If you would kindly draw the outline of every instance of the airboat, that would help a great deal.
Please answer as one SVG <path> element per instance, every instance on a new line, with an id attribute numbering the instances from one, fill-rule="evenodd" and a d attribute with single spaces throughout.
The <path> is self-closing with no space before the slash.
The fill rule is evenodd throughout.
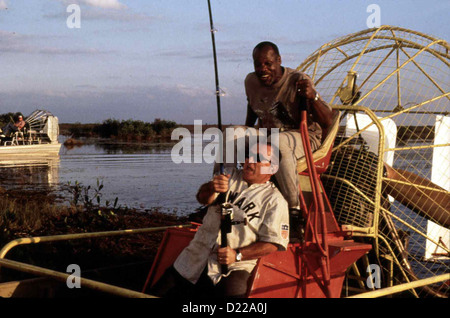
<path id="1" fill-rule="evenodd" d="M 298 164 L 302 210 L 307 219 L 305 243 L 298 243 L 293 237 L 287 251 L 274 253 L 259 260 L 250 280 L 247 294 L 249 298 L 268 297 L 284 298 L 351 297 L 378 297 L 405 291 L 415 297 L 448 297 L 450 277 L 449 238 L 450 212 L 450 149 L 449 86 L 448 77 L 449 63 L 448 42 L 399 27 L 383 26 L 346 36 L 324 45 L 306 59 L 297 69 L 310 75 L 321 95 L 339 114 L 322 147 L 313 153 L 309 151 Z M 149 274 L 144 291 L 156 281 L 166 267 L 172 264 L 180 251 L 190 240 L 195 229 L 172 229 L 167 231 L 157 257 Z M 305 118 L 299 128 L 307 137 Z M 306 149 L 310 142 L 306 138 L 303 142 Z"/>
<path id="2" fill-rule="evenodd" d="M 298 163 L 302 209 L 306 219 L 304 240 L 292 237 L 287 251 L 277 252 L 259 259 L 249 283 L 247 294 L 249 298 L 269 297 L 283 298 L 378 297 L 398 295 L 410 297 L 448 297 L 450 293 L 450 241 L 449 234 L 450 212 L 450 176 L 449 61 L 449 46 L 446 41 L 400 27 L 383 26 L 344 36 L 321 46 L 297 68 L 310 75 L 322 97 L 336 110 L 335 123 L 317 152 L 306 151 L 306 158 Z M 155 229 L 138 229 L 112 233 L 82 233 L 76 239 L 82 238 L 143 233 L 164 229 L 165 233 L 157 254 L 140 291 L 133 291 L 81 278 L 82 285 L 116 295 L 130 297 L 150 297 L 151 287 L 193 237 L 199 225 L 194 223 Z M 0 265 L 65 282 L 69 275 L 4 259 L 8 250 L 26 241 L 21 240 L 9 244 L 0 251 Z M 29 243 L 75 238 L 68 236 L 25 240 Z M 308 145 L 306 136 L 303 144 Z"/>
<path id="3" fill-rule="evenodd" d="M 14 132 L 9 136 L 0 138 L 0 160 L 2 163 L 9 162 L 13 163 L 18 160 L 32 160 L 37 157 L 42 158 L 48 157 L 53 158 L 58 157 L 61 145 L 58 141 L 59 131 L 58 118 L 48 111 L 44 110 L 34 110 L 29 116 L 25 117 L 26 124 L 23 130 Z"/>

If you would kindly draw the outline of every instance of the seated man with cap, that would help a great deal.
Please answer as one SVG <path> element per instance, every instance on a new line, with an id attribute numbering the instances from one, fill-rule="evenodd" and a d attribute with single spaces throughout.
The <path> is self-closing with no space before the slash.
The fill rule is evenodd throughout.
<path id="1" fill-rule="evenodd" d="M 286 250 L 289 239 L 289 221 L 288 204 L 274 184 L 270 180 L 278 168 L 277 156 L 274 155 L 275 149 L 269 144 L 256 144 L 250 147 L 250 152 L 246 154 L 245 162 L 242 170 L 234 169 L 232 173 L 227 175 L 215 175 L 212 181 L 204 184 L 200 187 L 197 198 L 200 203 L 210 205 L 199 229 L 190 243 L 181 253 L 173 264 L 155 285 L 152 294 L 162 296 L 178 298 L 223 296 L 228 297 L 245 297 L 247 290 L 248 280 L 256 264 L 258 258 L 279 250 Z M 227 234 L 227 247 L 220 247 L 221 237 L 221 205 L 217 203 L 217 198 L 221 193 L 225 198 L 225 202 L 232 210 L 233 220 L 230 233 Z M 222 272 L 224 264 L 227 268 L 226 272 Z"/>

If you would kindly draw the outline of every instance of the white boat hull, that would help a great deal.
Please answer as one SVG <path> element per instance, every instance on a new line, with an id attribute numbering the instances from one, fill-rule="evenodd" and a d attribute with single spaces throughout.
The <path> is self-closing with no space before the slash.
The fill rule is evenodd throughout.
<path id="1" fill-rule="evenodd" d="M 61 147 L 61 143 L 50 143 L 46 144 L 21 145 L 7 146 L 0 146 L 0 159 L 10 159 L 11 156 L 24 156 L 29 157 L 33 156 L 44 157 L 55 157 L 59 156 L 59 152 Z"/>

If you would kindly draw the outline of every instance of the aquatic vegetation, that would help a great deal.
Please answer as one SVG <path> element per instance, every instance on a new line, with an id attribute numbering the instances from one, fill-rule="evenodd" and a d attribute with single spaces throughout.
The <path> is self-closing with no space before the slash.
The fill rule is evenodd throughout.
<path id="1" fill-rule="evenodd" d="M 23 237 L 31 237 L 90 232 L 95 232 L 154 227 L 180 224 L 185 221 L 172 215 L 161 213 L 156 210 L 146 211 L 137 211 L 118 204 L 118 197 L 111 201 L 102 199 L 103 184 L 99 182 L 93 187 L 76 183 L 67 185 L 67 191 L 71 191 L 72 197 L 61 202 L 61 198 L 51 193 L 44 191 L 7 190 L 0 187 L 0 248 L 12 240 Z M 21 246 L 8 253 L 8 258 L 30 264 L 34 264 L 59 271 L 65 272 L 68 264 L 77 264 L 82 268 L 85 277 L 109 282 L 119 286 L 131 288 L 141 288 L 135 285 L 137 281 L 141 285 L 146 276 L 157 251 L 164 232 L 70 241 Z M 142 278 L 133 280 L 126 278 L 130 273 L 107 271 L 112 275 L 98 277 L 89 275 L 96 275 L 97 271 L 89 273 L 89 269 L 112 267 L 120 271 L 121 265 L 126 269 L 129 264 L 140 264 L 137 268 L 133 267 L 132 274 Z M 2 275 L 0 282 L 28 278 L 24 274 L 6 269 L 2 269 Z"/>
<path id="2" fill-rule="evenodd" d="M 71 194 L 71 198 L 60 202 L 61 198 L 47 191 L 28 191 L 6 190 L 0 187 L 0 247 L 12 240 L 21 237 L 102 231 L 116 230 L 157 226 L 175 224 L 179 224 L 182 220 L 172 215 L 160 213 L 156 210 L 147 212 L 133 210 L 119 204 L 118 196 L 113 200 L 102 200 L 103 183 L 98 180 L 96 186 L 85 186 L 77 182 L 73 184 L 68 183 L 66 189 Z"/>

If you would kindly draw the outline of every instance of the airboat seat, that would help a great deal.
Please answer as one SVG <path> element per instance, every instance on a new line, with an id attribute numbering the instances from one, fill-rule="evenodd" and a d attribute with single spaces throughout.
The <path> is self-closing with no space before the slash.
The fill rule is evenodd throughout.
<path id="1" fill-rule="evenodd" d="M 21 142 L 21 144 L 25 144 L 25 136 L 23 131 L 16 131 L 14 135 L 13 140 L 15 140 L 15 144 L 19 145 Z"/>
<path id="2" fill-rule="evenodd" d="M 20 131 L 18 131 L 13 133 L 12 133 L 9 138 L 5 138 L 8 139 L 4 141 L 4 146 L 10 145 L 13 146 L 19 145 L 19 143 L 20 143 L 24 144 L 25 140 L 24 135 L 24 133 Z"/>
<path id="3" fill-rule="evenodd" d="M 313 152 L 313 158 L 315 167 L 318 173 L 320 174 L 325 172 L 328 166 L 330 160 L 335 138 L 337 134 L 339 126 L 340 111 L 334 111 L 332 120 L 332 124 L 329 129 L 325 138 L 322 143 L 320 147 Z M 297 172 L 300 173 L 307 171 L 307 165 L 306 158 L 302 156 L 297 162 Z"/>

